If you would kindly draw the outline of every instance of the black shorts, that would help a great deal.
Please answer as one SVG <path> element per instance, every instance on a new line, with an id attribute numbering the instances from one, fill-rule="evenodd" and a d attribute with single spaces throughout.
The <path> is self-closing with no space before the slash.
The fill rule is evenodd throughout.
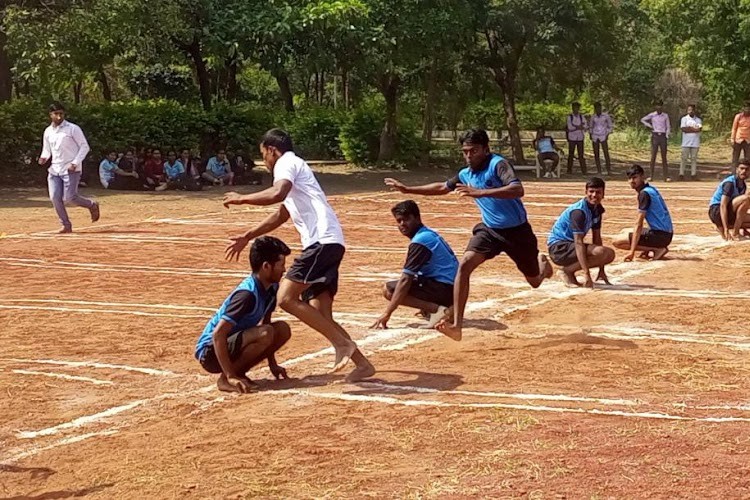
<path id="1" fill-rule="evenodd" d="M 649 229 L 642 233 L 637 244 L 640 246 L 655 248 L 666 248 L 672 243 L 673 233 Z M 628 233 L 629 240 L 632 244 L 633 233 Z"/>
<path id="2" fill-rule="evenodd" d="M 488 259 L 494 258 L 504 251 L 512 259 L 521 273 L 527 277 L 534 277 L 539 276 L 540 272 L 538 260 L 538 253 L 537 239 L 529 223 L 525 222 L 521 225 L 512 228 L 502 229 L 493 229 L 480 222 L 473 228 L 473 235 L 468 244 L 466 250 L 483 255 Z"/>
<path id="3" fill-rule="evenodd" d="M 574 264 L 578 262 L 575 245 L 575 242 L 566 241 L 562 241 L 553 244 L 548 247 L 549 255 L 552 262 L 559 266 L 564 267 Z M 586 248 L 589 244 L 584 244 Z"/>
<path id="4" fill-rule="evenodd" d="M 213 373 L 215 374 L 222 373 L 222 369 L 217 358 L 213 344 L 210 344 L 204 348 L 199 361 L 202 367 L 209 373 Z M 242 350 L 243 338 L 244 331 L 239 331 L 227 337 L 227 341 L 230 359 L 231 361 L 235 361 L 239 357 Z"/>
<path id="5" fill-rule="evenodd" d="M 302 283 L 312 285 L 301 294 L 304 301 L 308 301 L 327 291 L 334 297 L 338 290 L 339 270 L 345 251 L 345 246 L 338 244 L 324 244 L 316 243 L 304 249 L 301 255 L 296 258 L 286 274 L 286 278 L 297 283 Z"/>
<path id="6" fill-rule="evenodd" d="M 715 224 L 717 228 L 722 229 L 723 225 L 721 217 L 720 204 L 714 204 L 709 209 L 709 217 L 711 221 Z M 736 220 L 736 214 L 731 203 L 729 203 L 727 207 L 728 211 L 728 226 L 733 227 Z"/>
<path id="7" fill-rule="evenodd" d="M 441 306 L 449 307 L 453 305 L 453 285 L 443 283 L 433 279 L 419 276 L 414 276 L 412 284 L 408 295 L 420 300 L 437 304 Z M 390 281 L 385 284 L 387 288 L 392 294 L 395 290 L 397 281 Z"/>

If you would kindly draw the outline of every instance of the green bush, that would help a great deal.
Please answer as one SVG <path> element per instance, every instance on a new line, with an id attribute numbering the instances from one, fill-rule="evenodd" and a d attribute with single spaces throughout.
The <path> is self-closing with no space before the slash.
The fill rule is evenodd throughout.
<path id="1" fill-rule="evenodd" d="M 519 103 L 516 110 L 518 117 L 519 127 L 523 130 L 534 130 L 540 127 L 543 127 L 548 130 L 565 130 L 567 117 L 570 113 L 570 106 L 562 104 L 548 103 Z"/>
<path id="2" fill-rule="evenodd" d="M 469 105 L 463 115 L 462 123 L 464 129 L 475 128 L 481 128 L 486 130 L 499 131 L 506 128 L 506 121 L 505 114 L 502 103 L 497 101 L 482 100 L 473 103 Z"/>
<path id="3" fill-rule="evenodd" d="M 283 122 L 283 126 L 291 135 L 294 141 L 295 149 L 303 156 L 307 158 L 324 159 L 339 159 L 343 158 L 339 136 L 346 117 L 345 113 L 334 109 L 318 106 L 314 106 L 300 109 L 295 113 L 287 115 Z"/>

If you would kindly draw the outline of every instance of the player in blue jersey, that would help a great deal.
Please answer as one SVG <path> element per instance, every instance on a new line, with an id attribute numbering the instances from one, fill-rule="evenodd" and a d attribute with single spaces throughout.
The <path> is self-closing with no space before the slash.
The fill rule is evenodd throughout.
<path id="1" fill-rule="evenodd" d="M 745 230 L 746 236 L 750 230 L 750 217 L 748 213 L 750 206 L 750 195 L 747 191 L 746 181 L 750 171 L 750 160 L 744 160 L 737 165 L 736 173 L 723 179 L 717 188 L 710 203 L 709 214 L 710 220 L 716 225 L 717 229 L 726 241 L 741 239 L 741 230 Z"/>
<path id="2" fill-rule="evenodd" d="M 401 277 L 398 281 L 389 281 L 384 285 L 383 294 L 389 303 L 385 310 L 373 325 L 373 328 L 387 328 L 387 322 L 398 307 L 402 305 L 420 310 L 428 320 L 427 328 L 433 328 L 443 317 L 452 317 L 453 287 L 459 264 L 454 252 L 445 240 L 437 233 L 422 223 L 419 207 L 413 200 L 407 200 L 394 206 L 391 211 L 398 225 L 399 232 L 411 239 Z"/>
<path id="3" fill-rule="evenodd" d="M 583 286 L 593 289 L 593 282 L 590 271 L 591 267 L 599 267 L 597 280 L 609 284 L 604 267 L 615 259 L 615 251 L 608 247 L 603 246 L 601 235 L 602 218 L 605 211 L 601 203 L 604 197 L 605 189 L 605 180 L 594 176 L 585 185 L 585 197 L 569 206 L 560 216 L 553 226 L 548 239 L 548 248 L 550 257 L 554 263 L 562 267 L 562 278 L 567 286 L 581 286 L 574 273 L 583 270 L 585 281 Z M 588 244 L 584 241 L 586 235 L 590 230 L 592 234 L 592 243 Z"/>
<path id="4" fill-rule="evenodd" d="M 524 189 L 511 164 L 501 156 L 490 152 L 488 135 L 485 130 L 473 129 L 463 134 L 460 140 L 463 155 L 467 165 L 455 176 L 447 181 L 418 186 L 407 186 L 392 178 L 384 179 L 387 185 L 403 193 L 426 195 L 444 195 L 456 190 L 460 196 L 473 198 L 481 212 L 482 222 L 476 225 L 459 267 L 454 288 L 454 322 L 442 321 L 435 326 L 438 330 L 455 340 L 461 340 L 464 311 L 469 293 L 471 275 L 478 266 L 504 252 L 511 258 L 533 288 L 538 288 L 545 279 L 551 277 L 553 270 L 546 257 L 538 252 L 537 239 L 528 221 L 522 200 Z"/>
<path id="5" fill-rule="evenodd" d="M 668 253 L 668 248 L 672 241 L 674 232 L 672 220 L 669 211 L 663 198 L 657 189 L 646 182 L 646 175 L 641 165 L 633 165 L 626 172 L 630 185 L 638 194 L 638 214 L 633 231 L 625 230 L 613 240 L 613 244 L 616 248 L 629 251 L 625 258 L 627 262 L 632 261 L 636 252 L 641 252 L 640 257 L 645 259 L 660 260 Z M 633 234 L 641 235 L 634 240 Z M 648 228 L 644 228 L 644 221 L 648 224 Z"/>
<path id="6" fill-rule="evenodd" d="M 287 377 L 285 369 L 276 363 L 275 354 L 291 337 L 290 325 L 282 321 L 271 322 L 271 317 L 276 305 L 276 296 L 279 282 L 286 271 L 285 261 L 291 250 L 281 240 L 267 235 L 254 240 L 250 252 L 251 275 L 244 279 L 226 299 L 205 327 L 197 342 L 195 356 L 205 370 L 210 373 L 220 374 L 217 385 L 221 391 L 246 393 L 252 390 L 255 385 L 245 374 L 262 360 L 267 360 L 270 371 L 278 379 Z"/>

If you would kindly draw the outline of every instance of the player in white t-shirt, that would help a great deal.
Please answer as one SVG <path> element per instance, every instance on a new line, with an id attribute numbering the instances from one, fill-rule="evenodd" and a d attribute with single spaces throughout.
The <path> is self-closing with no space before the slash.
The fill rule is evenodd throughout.
<path id="1" fill-rule="evenodd" d="M 355 381 L 372 376 L 375 372 L 373 365 L 365 358 L 344 328 L 333 319 L 332 310 L 333 301 L 338 289 L 339 267 L 345 253 L 344 238 L 338 219 L 308 164 L 294 153 L 292 139 L 287 133 L 279 129 L 271 129 L 262 138 L 260 148 L 265 164 L 273 176 L 273 186 L 262 191 L 246 195 L 231 192 L 226 194 L 223 202 L 224 206 L 246 204 L 264 206 L 281 203 L 278 210 L 245 234 L 233 238 L 226 250 L 226 256 L 229 260 L 236 259 L 251 240 L 274 230 L 291 218 L 302 240 L 303 252 L 295 261 L 282 281 L 278 293 L 279 306 L 325 336 L 333 345 L 336 355 L 333 371 L 340 371 L 351 359 L 357 367 L 347 377 L 347 381 Z"/>

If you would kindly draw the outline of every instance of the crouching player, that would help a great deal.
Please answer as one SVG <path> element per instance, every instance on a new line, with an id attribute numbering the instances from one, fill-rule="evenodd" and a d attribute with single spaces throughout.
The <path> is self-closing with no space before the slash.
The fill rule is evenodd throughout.
<path id="1" fill-rule="evenodd" d="M 398 225 L 399 231 L 411 240 L 401 278 L 397 281 L 387 282 L 384 286 L 383 295 L 389 303 L 384 312 L 373 325 L 373 328 L 387 328 L 387 323 L 393 313 L 401 305 L 419 309 L 428 320 L 427 328 L 432 328 L 445 317 L 452 321 L 453 287 L 459 264 L 454 252 L 445 240 L 433 230 L 423 225 L 419 208 L 416 202 L 408 200 L 399 203 L 393 207 L 391 211 Z"/>
<path id="2" fill-rule="evenodd" d="M 275 237 L 263 236 L 253 242 L 250 252 L 251 275 L 244 279 L 228 297 L 207 324 L 198 340 L 194 356 L 208 373 L 220 374 L 217 385 L 221 391 L 246 393 L 251 391 L 255 385 L 245 374 L 262 360 L 267 360 L 270 371 L 278 379 L 287 377 L 285 369 L 277 364 L 274 354 L 292 337 L 289 325 L 282 321 L 271 322 L 271 317 L 276 305 L 276 295 L 279 283 L 285 272 L 285 262 L 290 250 L 285 243 Z"/>

